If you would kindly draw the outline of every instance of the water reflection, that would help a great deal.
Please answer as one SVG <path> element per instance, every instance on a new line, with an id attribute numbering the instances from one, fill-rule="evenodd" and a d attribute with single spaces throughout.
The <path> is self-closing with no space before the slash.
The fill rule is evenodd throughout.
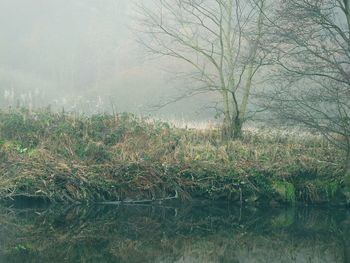
<path id="1" fill-rule="evenodd" d="M 350 262 L 350 216 L 349 211 L 341 209 L 292 208 L 286 209 L 263 209 L 211 205 L 188 207 L 122 206 L 26 208 L 0 208 L 0 262 L 52 262 L 160 262 L 293 262 Z"/>

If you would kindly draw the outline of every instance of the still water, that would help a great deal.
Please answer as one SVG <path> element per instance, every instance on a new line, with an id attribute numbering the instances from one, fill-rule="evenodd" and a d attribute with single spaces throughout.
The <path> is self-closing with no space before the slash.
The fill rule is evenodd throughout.
<path id="1" fill-rule="evenodd" d="M 59 262 L 95 262 L 99 263 L 130 262 L 160 262 L 164 263 L 173 262 L 283 262 L 350 262 L 350 210 L 338 208 L 251 208 L 230 207 L 223 204 L 204 205 L 179 207 L 138 205 L 81 207 L 24 207 L 0 208 L 0 262 L 17 263 L 33 262 L 37 263 L 44 262 L 54 263 Z"/>

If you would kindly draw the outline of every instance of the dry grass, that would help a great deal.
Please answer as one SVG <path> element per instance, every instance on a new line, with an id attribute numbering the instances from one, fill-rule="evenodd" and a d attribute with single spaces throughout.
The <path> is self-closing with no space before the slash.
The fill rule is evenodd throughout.
<path id="1" fill-rule="evenodd" d="M 268 130 L 246 129 L 242 140 L 230 141 L 221 141 L 220 132 L 215 126 L 206 129 L 180 128 L 164 122 L 147 119 L 140 119 L 131 114 L 80 116 L 76 114 L 55 113 L 45 110 L 32 113 L 26 110 L 17 110 L 9 112 L 0 112 L 0 195 L 1 199 L 21 196 L 34 197 L 44 197 L 52 201 L 96 201 L 134 199 L 157 199 L 172 195 L 177 191 L 183 200 L 195 197 L 217 199 L 242 200 L 242 191 L 247 200 L 256 195 L 269 199 L 274 195 L 272 180 L 286 181 L 306 186 L 310 183 L 318 189 L 319 185 L 315 186 L 315 180 L 324 182 L 339 181 L 340 169 L 337 164 L 342 154 L 329 145 L 319 136 L 304 132 L 288 132 L 281 130 Z M 325 190 L 321 188 L 318 200 L 324 200 Z"/>

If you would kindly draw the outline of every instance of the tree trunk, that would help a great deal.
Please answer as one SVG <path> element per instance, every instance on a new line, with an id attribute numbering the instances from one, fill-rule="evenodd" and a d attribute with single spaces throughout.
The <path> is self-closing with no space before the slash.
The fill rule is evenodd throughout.
<path id="1" fill-rule="evenodd" d="M 233 121 L 233 139 L 239 139 L 241 138 L 243 134 L 242 130 L 243 122 L 239 116 L 238 114 Z"/>
<path id="2" fill-rule="evenodd" d="M 254 68 L 258 50 L 258 45 L 263 33 L 262 30 L 263 26 L 264 14 L 266 4 L 266 0 L 262 0 L 261 2 L 260 11 L 257 23 L 257 36 L 253 44 L 253 46 L 250 52 L 250 56 L 248 65 L 248 69 L 247 78 L 244 90 L 244 93 L 240 109 L 240 122 L 243 123 L 247 109 L 250 95 L 252 87 L 252 83 L 255 72 L 255 68 Z"/>
<path id="3" fill-rule="evenodd" d="M 223 88 L 222 95 L 223 96 L 224 116 L 222 131 L 222 137 L 224 140 L 228 140 L 232 139 L 233 135 L 232 123 L 231 118 L 229 103 L 229 99 L 227 90 L 225 89 L 227 88 Z"/>
<path id="4" fill-rule="evenodd" d="M 233 118 L 234 119 L 225 117 L 223 122 L 222 133 L 222 138 L 225 140 L 239 139 L 241 138 L 243 134 L 242 130 L 243 122 L 239 117 L 240 116 L 237 116 Z"/>
<path id="5" fill-rule="evenodd" d="M 232 139 L 234 135 L 233 131 L 233 127 L 232 122 L 230 117 L 225 116 L 224 118 L 222 130 L 222 136 L 223 140 L 228 140 Z"/>

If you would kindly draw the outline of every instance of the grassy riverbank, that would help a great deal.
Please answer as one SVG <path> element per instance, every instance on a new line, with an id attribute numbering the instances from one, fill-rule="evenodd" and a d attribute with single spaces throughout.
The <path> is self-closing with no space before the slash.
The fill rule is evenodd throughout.
<path id="1" fill-rule="evenodd" d="M 228 200 L 233 202 L 292 203 L 299 201 L 316 203 L 323 202 L 342 202 L 346 200 L 347 180 L 343 180 L 339 163 L 342 155 L 319 136 L 302 133 L 295 134 L 272 130 L 246 131 L 243 139 L 239 141 L 222 142 L 218 130 L 192 130 L 173 127 L 166 123 L 137 118 L 131 114 L 83 116 L 64 113 L 55 113 L 45 110 L 32 113 L 26 110 L 13 110 L 9 112 L 0 112 L 0 199 L 9 200 L 18 198 L 43 199 L 53 202 L 93 202 L 161 199 L 178 194 L 179 199 L 184 201 L 194 199 Z"/>

